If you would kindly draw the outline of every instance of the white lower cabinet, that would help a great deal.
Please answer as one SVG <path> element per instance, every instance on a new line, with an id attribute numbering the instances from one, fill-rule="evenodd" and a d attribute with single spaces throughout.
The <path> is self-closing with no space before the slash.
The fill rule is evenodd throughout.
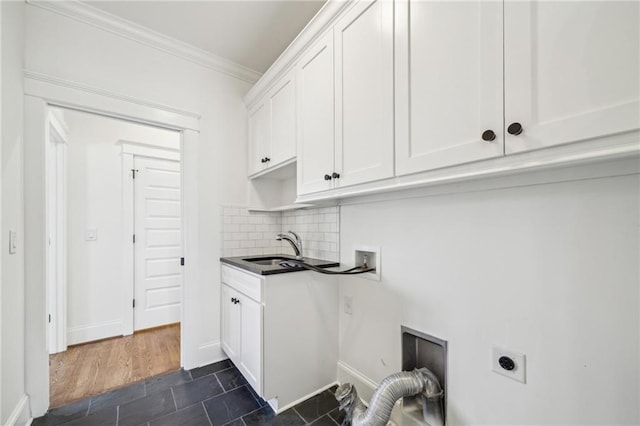
<path id="1" fill-rule="evenodd" d="M 269 403 L 276 412 L 280 412 L 336 382 L 338 347 L 338 293 L 336 277 L 308 271 L 262 276 L 222 264 L 221 308 L 222 348 L 258 394 Z"/>

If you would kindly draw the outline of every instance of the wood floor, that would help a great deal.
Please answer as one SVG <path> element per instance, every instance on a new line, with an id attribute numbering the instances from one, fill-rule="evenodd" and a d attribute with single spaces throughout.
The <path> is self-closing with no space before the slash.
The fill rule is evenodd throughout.
<path id="1" fill-rule="evenodd" d="M 137 332 L 131 336 L 121 337 L 69 347 L 67 351 L 58 354 L 50 355 L 50 407 L 52 408 L 92 396 L 160 374 L 180 368 L 180 324 L 172 324 L 167 326 Z"/>

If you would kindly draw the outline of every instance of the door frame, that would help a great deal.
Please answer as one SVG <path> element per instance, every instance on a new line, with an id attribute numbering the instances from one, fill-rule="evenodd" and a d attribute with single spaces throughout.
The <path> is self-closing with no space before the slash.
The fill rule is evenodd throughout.
<path id="1" fill-rule="evenodd" d="M 47 147 L 47 164 L 48 168 L 46 174 L 49 181 L 47 185 L 48 212 L 47 217 L 49 227 L 48 254 L 48 265 L 47 286 L 49 293 L 49 353 L 57 353 L 67 350 L 67 337 L 66 333 L 67 323 L 66 307 L 67 301 L 66 295 L 67 287 L 66 267 L 67 263 L 66 254 L 67 245 L 66 230 L 66 195 L 67 191 L 66 170 L 66 151 L 68 138 L 66 125 L 55 114 L 50 112 L 48 117 L 49 123 L 49 135 Z"/>
<path id="2" fill-rule="evenodd" d="M 197 367 L 198 338 L 197 331 L 198 295 L 198 247 L 199 233 L 198 219 L 198 164 L 199 114 L 111 92 L 105 90 L 55 78 L 26 72 L 24 82 L 24 171 L 25 243 L 25 344 L 29 349 L 25 355 L 25 391 L 30 397 L 31 416 L 35 418 L 45 414 L 49 406 L 49 395 L 48 312 L 49 292 L 47 287 L 48 231 L 47 168 L 48 161 L 47 146 L 49 139 L 49 106 L 55 106 L 78 110 L 181 132 L 182 230 L 182 255 L 188 259 L 183 268 L 182 308 L 181 313 L 181 366 L 187 369 Z"/>

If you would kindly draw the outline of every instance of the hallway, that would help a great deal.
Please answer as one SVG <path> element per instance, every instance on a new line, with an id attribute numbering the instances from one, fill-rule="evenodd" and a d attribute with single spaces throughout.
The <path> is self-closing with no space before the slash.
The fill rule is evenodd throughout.
<path id="1" fill-rule="evenodd" d="M 67 351 L 50 356 L 50 407 L 55 408 L 75 401 L 93 396 L 164 373 L 180 369 L 180 323 L 137 332 L 130 336 L 114 338 L 69 347 Z"/>

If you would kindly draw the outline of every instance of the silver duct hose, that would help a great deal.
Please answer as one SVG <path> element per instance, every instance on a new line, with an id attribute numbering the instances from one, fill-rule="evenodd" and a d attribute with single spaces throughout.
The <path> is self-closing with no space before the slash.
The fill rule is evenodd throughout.
<path id="1" fill-rule="evenodd" d="M 397 400 L 403 397 L 422 393 L 425 398 L 442 398 L 443 392 L 437 379 L 433 373 L 425 368 L 405 372 L 394 373 L 383 380 L 375 391 L 367 408 L 357 395 L 356 389 L 351 383 L 346 383 L 338 387 L 335 396 L 339 403 L 340 409 L 345 411 L 346 416 L 343 425 L 362 426 L 386 426 L 389 420 L 394 406 Z"/>

